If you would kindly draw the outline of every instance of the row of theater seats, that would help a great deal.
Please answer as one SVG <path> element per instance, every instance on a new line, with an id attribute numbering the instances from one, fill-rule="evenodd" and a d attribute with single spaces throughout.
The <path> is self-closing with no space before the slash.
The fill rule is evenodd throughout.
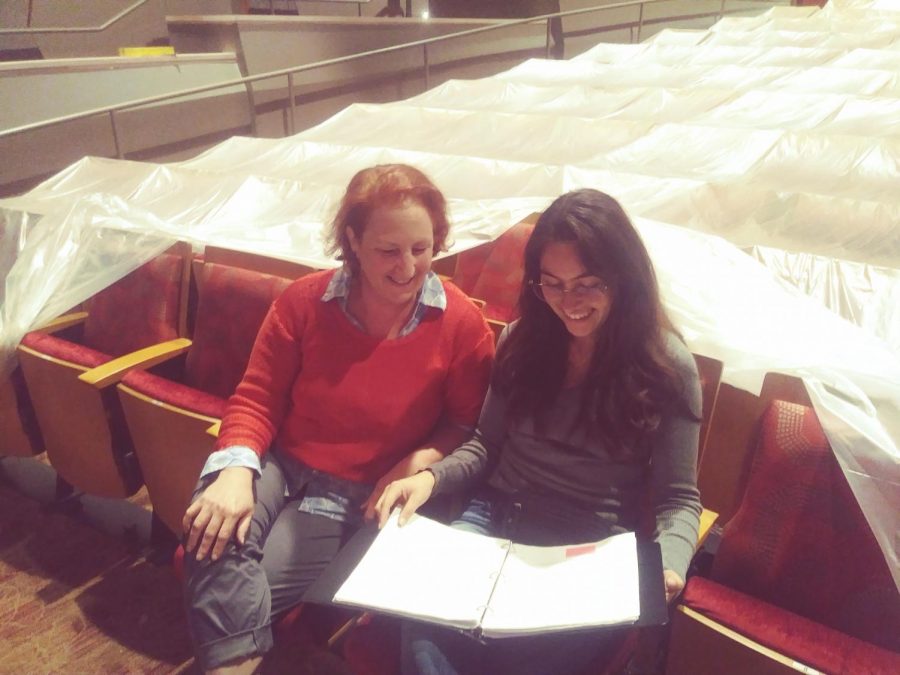
<path id="1" fill-rule="evenodd" d="M 899 672 L 900 605 L 891 574 L 832 453 L 799 379 L 770 373 L 759 397 L 720 383 L 722 362 L 696 355 L 703 391 L 699 481 L 705 509 L 701 529 L 705 535 L 717 515 L 725 527 L 709 578 L 693 576 L 673 617 L 668 666 L 669 673 L 738 673 L 795 672 L 797 662 L 829 673 Z M 3 428 L 16 426 L 19 442 L 2 447 L 6 453 L 31 454 L 45 449 L 63 484 L 94 494 L 124 498 L 146 483 L 157 522 L 177 533 L 196 478 L 214 442 L 214 434 L 226 400 L 243 373 L 257 329 L 273 299 L 293 280 L 311 269 L 291 263 L 208 246 L 201 260 L 180 244 L 87 302 L 84 310 L 25 337 L 19 351 L 21 367 L 4 386 L 5 402 L 18 390 L 17 403 L 2 407 Z M 527 220 L 492 243 L 438 264 L 439 270 L 480 303 L 497 334 L 513 316 L 522 276 L 522 253 L 532 226 Z M 357 673 L 394 673 L 396 662 L 390 625 L 377 619 L 352 631 L 342 640 L 343 653 Z M 592 672 L 608 671 L 610 663 L 598 665 Z"/>
<path id="2" fill-rule="evenodd" d="M 15 399 L 16 405 L 5 406 L 15 414 L 4 414 L 3 427 L 17 428 L 16 442 L 4 450 L 9 454 L 29 455 L 45 450 L 65 489 L 112 498 L 126 498 L 146 483 L 156 521 L 176 534 L 200 469 L 211 450 L 227 399 L 243 375 L 257 331 L 272 301 L 295 279 L 314 270 L 291 262 L 208 246 L 202 258 L 195 258 L 187 245 L 179 244 L 85 302 L 85 311 L 72 312 L 25 336 L 18 350 L 20 368 L 5 385 L 6 399 Z M 452 272 L 454 259 L 436 264 L 438 271 Z M 497 335 L 506 324 L 490 321 Z"/>

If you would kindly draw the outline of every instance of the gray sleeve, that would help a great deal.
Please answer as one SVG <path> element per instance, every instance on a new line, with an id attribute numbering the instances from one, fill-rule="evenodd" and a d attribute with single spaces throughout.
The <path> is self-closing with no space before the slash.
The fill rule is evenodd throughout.
<path id="1" fill-rule="evenodd" d="M 429 467 L 435 478 L 434 494 L 458 492 L 470 488 L 483 479 L 496 464 L 507 433 L 507 400 L 490 386 L 487 393 L 473 438 L 439 461 Z M 502 332 L 497 345 L 498 350 L 506 339 L 511 326 L 507 326 Z"/>
<path id="2" fill-rule="evenodd" d="M 671 415 L 663 420 L 652 449 L 651 462 L 651 482 L 656 522 L 656 539 L 661 545 L 664 569 L 673 570 L 684 579 L 698 539 L 699 517 L 702 509 L 696 478 L 698 443 L 700 422 L 678 415 Z M 695 362 L 688 349 L 673 336 L 670 343 L 676 367 L 682 380 L 687 403 L 698 418 L 701 414 L 701 389 Z"/>
<path id="3" fill-rule="evenodd" d="M 506 399 L 489 387 L 476 430 L 472 439 L 461 446 L 441 460 L 429 467 L 435 478 L 434 494 L 458 492 L 471 487 L 484 478 L 488 472 L 496 463 L 506 435 Z"/>

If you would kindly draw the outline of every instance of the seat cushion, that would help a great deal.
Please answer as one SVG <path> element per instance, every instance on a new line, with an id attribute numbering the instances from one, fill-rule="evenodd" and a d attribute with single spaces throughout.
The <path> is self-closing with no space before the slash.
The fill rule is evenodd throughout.
<path id="1" fill-rule="evenodd" d="M 122 381 L 125 385 L 153 399 L 191 412 L 216 418 L 221 418 L 224 414 L 227 400 L 186 385 L 141 370 L 133 370 L 126 375 Z"/>
<path id="2" fill-rule="evenodd" d="M 687 606 L 758 643 L 823 672 L 839 675 L 881 675 L 900 672 L 900 654 L 881 648 L 705 578 L 694 577 L 687 583 L 682 601 Z"/>
<path id="3" fill-rule="evenodd" d="M 97 350 L 39 331 L 33 331 L 23 337 L 21 344 L 43 354 L 89 369 L 99 366 L 111 360 L 112 356 Z"/>
<path id="4" fill-rule="evenodd" d="M 760 437 L 746 491 L 739 510 L 725 528 L 711 576 L 720 583 L 863 640 L 891 649 L 900 650 L 900 599 L 884 557 L 837 462 L 812 408 L 775 400 L 763 416 Z"/>
<path id="5" fill-rule="evenodd" d="M 179 255 L 164 253 L 140 267 L 91 298 L 85 304 L 89 314 L 84 327 L 84 345 L 113 356 L 119 356 L 151 345 L 178 337 L 178 316 L 181 291 L 183 259 Z"/>
<path id="6" fill-rule="evenodd" d="M 204 265 L 200 287 L 200 296 L 192 347 L 186 360 L 185 384 L 218 397 L 227 398 L 232 394 L 243 375 L 258 331 L 272 303 L 292 281 L 285 278 L 233 267 L 208 263 Z"/>

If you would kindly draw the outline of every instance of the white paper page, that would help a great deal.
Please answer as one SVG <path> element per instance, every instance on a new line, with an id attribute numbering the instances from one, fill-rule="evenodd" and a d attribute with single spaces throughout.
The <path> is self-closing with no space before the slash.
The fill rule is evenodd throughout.
<path id="1" fill-rule="evenodd" d="M 352 604 L 421 619 L 434 620 L 461 628 L 475 628 L 479 623 L 499 570 L 507 553 L 508 541 L 454 529 L 424 517 L 414 516 L 401 528 L 397 524 L 398 511 L 394 511 L 362 560 L 335 595 L 334 602 Z"/>
<path id="2" fill-rule="evenodd" d="M 640 605 L 636 545 L 634 533 L 624 533 L 595 544 L 551 547 L 526 546 L 514 544 L 505 564 L 482 623 L 484 635 L 496 637 L 581 627 L 610 625 L 633 622 L 639 617 Z"/>

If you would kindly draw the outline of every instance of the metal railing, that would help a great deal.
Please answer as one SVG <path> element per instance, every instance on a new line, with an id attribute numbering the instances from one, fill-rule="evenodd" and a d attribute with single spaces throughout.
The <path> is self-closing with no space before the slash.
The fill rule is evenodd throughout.
<path id="1" fill-rule="evenodd" d="M 91 27 L 30 27 L 32 12 L 32 2 L 29 0 L 27 15 L 27 23 L 29 27 L 23 28 L 0 29 L 0 35 L 11 34 L 30 34 L 53 33 L 91 33 L 102 32 L 150 0 L 137 0 L 121 11 L 99 26 Z"/>
<path id="2" fill-rule="evenodd" d="M 75 113 L 0 131 L 0 140 L 15 135 L 100 115 L 108 115 L 117 159 L 124 158 L 115 115 L 124 111 L 180 98 L 243 85 L 247 90 L 252 130 L 256 130 L 256 111 L 249 85 L 264 80 L 287 77 L 289 113 L 285 123 L 285 134 L 294 134 L 296 127 L 296 101 L 294 76 L 303 72 L 414 48 L 422 48 L 423 75 L 426 90 L 430 88 L 430 72 L 429 47 L 447 41 L 527 24 L 545 22 L 546 28 L 544 53 L 549 58 L 551 51 L 551 19 L 561 18 L 631 7 L 638 7 L 638 18 L 634 21 L 598 27 L 589 31 L 578 31 L 579 35 L 599 33 L 630 28 L 633 42 L 639 42 L 643 28 L 648 25 L 712 17 L 720 18 L 727 14 L 747 11 L 746 7 L 733 10 L 726 10 L 727 0 L 720 0 L 719 11 L 645 19 L 644 6 L 668 2 L 673 0 L 627 0 L 622 2 L 511 20 L 440 36 L 424 39 L 303 65 L 280 69 L 208 85 L 199 86 Z M 764 0 L 751 0 L 770 5 L 783 4 Z M 740 0 L 745 4 L 749 0 Z"/>
<path id="3" fill-rule="evenodd" d="M 372 0 L 297 0 L 300 2 L 310 2 L 319 1 L 341 3 L 349 4 L 354 2 L 357 6 L 358 17 L 362 17 L 362 5 L 370 2 Z M 273 15 L 276 13 L 275 6 L 275 0 L 269 0 L 268 2 L 269 14 Z M 411 0 L 407 1 L 411 3 Z M 406 16 L 409 16 L 408 12 Z"/>

